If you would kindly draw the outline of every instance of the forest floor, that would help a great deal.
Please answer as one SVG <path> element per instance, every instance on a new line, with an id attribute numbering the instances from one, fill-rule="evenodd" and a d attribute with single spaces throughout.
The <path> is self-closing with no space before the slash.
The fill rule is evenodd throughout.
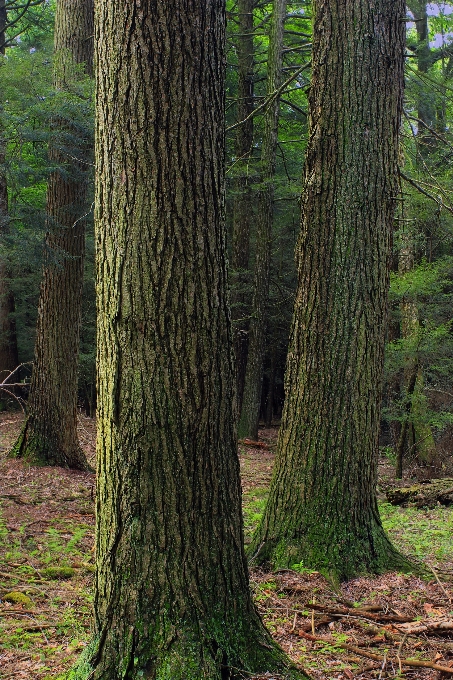
<path id="1" fill-rule="evenodd" d="M 272 634 L 293 659 L 313 680 L 378 680 L 390 678 L 410 678 L 420 680 L 440 680 L 453 675 L 453 509 L 439 506 L 433 509 L 402 508 L 390 506 L 382 495 L 380 506 L 383 522 L 394 543 L 403 551 L 424 561 L 433 576 L 423 580 L 416 576 L 391 573 L 377 577 L 359 578 L 344 584 L 337 590 L 318 573 L 303 570 L 272 573 L 251 569 L 251 582 L 257 605 Z M 94 489 L 94 475 L 57 468 L 36 468 L 6 457 L 20 429 L 21 414 L 1 413 L 0 422 L 0 678 L 11 680 L 58 680 L 73 663 L 90 638 L 93 571 Z M 260 431 L 263 448 L 240 444 L 239 449 L 241 462 L 246 536 L 247 541 L 263 510 L 273 465 L 276 429 Z M 95 423 L 82 415 L 79 420 L 80 439 L 90 462 L 95 460 Z M 384 458 L 379 466 L 382 488 L 391 483 L 392 469 Z"/>

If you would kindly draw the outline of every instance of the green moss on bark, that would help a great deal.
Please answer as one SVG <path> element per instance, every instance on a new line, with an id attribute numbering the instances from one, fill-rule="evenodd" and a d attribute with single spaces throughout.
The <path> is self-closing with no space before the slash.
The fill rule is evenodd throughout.
<path id="1" fill-rule="evenodd" d="M 34 429 L 30 425 L 29 417 L 27 417 L 17 440 L 10 452 L 10 457 L 23 459 L 32 465 L 41 466 L 54 466 L 67 467 L 84 471 L 93 472 L 94 470 L 89 464 L 83 451 L 76 440 L 71 447 L 62 445 L 61 441 L 56 441 L 54 437 L 45 435 L 38 430 L 45 430 L 45 422 L 41 423 L 41 427 Z"/>
<path id="2" fill-rule="evenodd" d="M 126 653 L 115 661 L 115 670 L 100 671 L 96 667 L 94 660 L 99 652 L 99 640 L 94 640 L 82 654 L 77 664 L 67 675 L 66 680 L 139 680 L 143 678 L 154 680 L 241 680 L 246 676 L 260 673 L 271 672 L 282 680 L 304 680 L 307 676 L 290 661 L 270 636 L 264 635 L 260 643 L 251 633 L 250 628 L 237 630 L 232 636 L 231 629 L 223 622 L 212 622 L 213 628 L 204 631 L 201 636 L 198 624 L 191 628 L 181 621 L 178 626 L 171 628 L 176 631 L 170 641 L 167 637 L 168 628 L 164 626 L 162 631 L 154 630 L 154 639 L 150 641 L 149 649 L 139 652 L 133 648 L 134 633 L 132 631 Z"/>

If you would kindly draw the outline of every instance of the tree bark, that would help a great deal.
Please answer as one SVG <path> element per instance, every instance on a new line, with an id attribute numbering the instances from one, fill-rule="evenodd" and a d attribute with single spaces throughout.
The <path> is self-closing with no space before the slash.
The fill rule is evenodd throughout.
<path id="1" fill-rule="evenodd" d="M 299 277 L 286 371 L 286 397 L 275 470 L 267 508 L 249 549 L 259 564 L 269 561 L 278 568 L 297 564 L 321 570 L 335 579 L 347 579 L 363 571 L 379 572 L 392 567 L 404 568 L 405 561 L 388 542 L 379 518 L 376 493 L 379 422 L 392 222 L 397 192 L 398 139 L 402 106 L 404 49 L 404 0 L 316 0 L 313 49 L 313 73 L 309 97 L 310 133 L 305 165 L 301 232 L 296 254 Z"/>
<path id="2" fill-rule="evenodd" d="M 99 0 L 97 7 L 96 42 L 97 47 L 96 216 L 98 322 L 98 466 L 95 611 L 94 643 L 71 677 L 98 680 L 217 680 L 242 677 L 256 670 L 279 669 L 284 677 L 293 677 L 292 670 L 265 630 L 251 601 L 243 544 L 239 470 L 233 414 L 233 371 L 231 330 L 227 305 L 224 230 L 224 4 L 222 0 L 151 2 Z"/>
<path id="3" fill-rule="evenodd" d="M 237 48 L 238 68 L 237 121 L 247 121 L 237 128 L 235 151 L 236 155 L 236 173 L 232 236 L 231 284 L 231 307 L 236 369 L 236 412 L 240 413 L 244 388 L 248 349 L 248 334 L 250 309 L 249 278 L 250 243 L 251 227 L 254 217 L 252 191 L 253 174 L 249 168 L 253 158 L 254 126 L 252 114 L 254 107 L 254 47 L 253 20 L 254 0 L 238 0 L 238 29 Z"/>
<path id="4" fill-rule="evenodd" d="M 248 355 L 243 400 L 238 429 L 239 438 L 248 437 L 255 440 L 258 438 L 258 429 L 262 387 L 266 329 L 266 308 L 268 303 L 274 200 L 274 187 L 279 114 L 280 108 L 280 97 L 275 97 L 267 108 L 264 118 L 264 132 L 261 157 L 261 179 L 262 189 L 258 192 L 257 205 L 256 256 L 255 261 L 252 309 L 250 321 Z M 267 87 L 267 96 L 272 95 L 281 85 L 284 24 L 286 12 L 286 0 L 274 0 L 269 40 Z"/>
<path id="5" fill-rule="evenodd" d="M 25 425 L 13 451 L 14 455 L 26 458 L 36 463 L 82 469 L 90 469 L 86 458 L 78 442 L 77 431 L 77 398 L 78 360 L 85 244 L 85 218 L 89 210 L 86 203 L 89 152 L 85 140 L 79 138 L 71 148 L 69 161 L 61 142 L 52 144 L 49 154 L 51 163 L 60 167 L 50 174 L 47 195 L 47 230 L 44 257 L 44 268 L 39 301 L 34 363 Z M 64 90 L 79 77 L 81 63 L 85 72 L 91 75 L 93 60 L 93 41 L 94 19 L 93 0 L 58 0 L 55 22 L 55 58 L 54 82 L 57 89 Z M 77 136 L 67 120 L 54 120 L 54 131 L 62 137 L 66 135 Z"/>
<path id="6" fill-rule="evenodd" d="M 15 310 L 14 298 L 11 288 L 7 261 L 4 252 L 0 256 L 0 382 L 4 381 L 8 376 L 18 365 L 18 355 L 15 323 L 13 315 Z M 6 150 L 6 144 L 1 123 L 0 124 L 0 238 L 8 232 L 8 198 L 7 181 L 5 172 Z M 5 55 L 5 32 L 7 24 L 7 10 L 5 0 L 0 0 L 0 54 Z M 0 117 L 4 111 L 0 103 Z"/>

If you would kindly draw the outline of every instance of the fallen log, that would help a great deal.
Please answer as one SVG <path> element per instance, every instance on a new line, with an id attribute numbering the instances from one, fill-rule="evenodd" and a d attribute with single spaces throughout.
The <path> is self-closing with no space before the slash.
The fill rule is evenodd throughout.
<path id="1" fill-rule="evenodd" d="M 387 500 L 393 505 L 399 505 L 404 506 L 411 503 L 417 507 L 425 507 L 432 508 L 439 504 L 447 506 L 453 505 L 453 479 L 449 478 L 443 479 L 436 479 L 426 483 L 417 484 L 407 487 L 403 487 L 388 489 L 386 493 Z"/>
<path id="2" fill-rule="evenodd" d="M 393 626 L 399 631 L 411 635 L 434 632 L 445 631 L 449 631 L 453 630 L 453 620 L 443 618 L 435 620 L 431 619 L 423 621 L 417 621 L 400 624 Z"/>
<path id="3" fill-rule="evenodd" d="M 245 439 L 241 439 L 237 442 L 247 447 L 251 447 L 260 449 L 267 450 L 269 449 L 269 445 L 265 442 L 261 441 L 257 441 L 246 438 Z"/>

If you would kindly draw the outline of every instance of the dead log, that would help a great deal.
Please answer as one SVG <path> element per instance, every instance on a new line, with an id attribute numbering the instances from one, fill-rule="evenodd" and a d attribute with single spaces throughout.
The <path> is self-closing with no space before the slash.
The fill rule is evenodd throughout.
<path id="1" fill-rule="evenodd" d="M 426 483 L 417 484 L 407 487 L 400 487 L 387 490 L 386 495 L 388 501 L 393 505 L 399 505 L 404 506 L 409 504 L 413 504 L 417 507 L 426 507 L 431 508 L 435 507 L 439 504 L 447 506 L 453 505 L 453 479 L 449 478 L 443 479 L 436 479 Z"/>
<path id="2" fill-rule="evenodd" d="M 453 619 L 442 618 L 435 620 L 431 619 L 423 621 L 417 621 L 400 624 L 393 626 L 399 631 L 411 635 L 415 635 L 425 633 L 451 631 L 453 630 Z"/>

